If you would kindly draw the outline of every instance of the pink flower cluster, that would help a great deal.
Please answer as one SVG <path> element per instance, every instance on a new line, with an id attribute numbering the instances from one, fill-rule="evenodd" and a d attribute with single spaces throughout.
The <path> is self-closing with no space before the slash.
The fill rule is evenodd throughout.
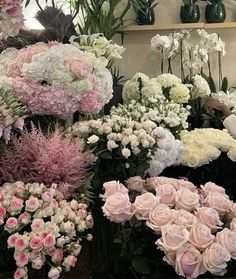
<path id="1" fill-rule="evenodd" d="M 66 201 L 58 190 L 56 184 L 52 184 L 50 188 L 38 183 L 26 184 L 22 182 L 16 182 L 11 184 L 7 183 L 0 187 L 0 224 L 10 235 L 7 242 L 9 249 L 14 249 L 14 259 L 18 268 L 15 272 L 14 277 L 16 279 L 27 278 L 27 267 L 30 263 L 34 269 L 40 269 L 49 261 L 51 268 L 48 274 L 48 278 L 58 279 L 62 270 L 68 271 L 72 267 L 74 267 L 81 249 L 81 236 L 85 231 L 93 226 L 93 220 L 91 214 L 88 210 L 87 204 L 74 200 Z M 91 240 L 91 235 L 87 234 L 87 239 Z"/>
<path id="2" fill-rule="evenodd" d="M 22 9 L 21 4 L 22 6 L 22 0 L 0 0 L 0 39 L 5 39 L 9 36 L 14 36 L 18 34 L 20 29 L 23 25 L 23 18 Z"/>
<path id="3" fill-rule="evenodd" d="M 126 188 L 122 183 L 114 181 L 104 183 L 105 194 L 101 196 L 105 202 L 102 208 L 104 214 L 110 221 L 120 223 L 128 221 L 133 217 L 139 220 L 145 221 L 146 225 L 154 231 L 159 237 L 156 243 L 157 247 L 162 250 L 165 254 L 164 260 L 173 267 L 178 274 L 189 279 L 196 278 L 200 275 L 209 272 L 215 275 L 224 275 L 227 270 L 227 262 L 232 259 L 236 259 L 236 203 L 233 203 L 225 193 L 225 189 L 211 182 L 209 182 L 198 188 L 188 181 L 181 179 L 177 179 L 162 177 L 150 178 L 145 181 L 138 177 L 128 179 Z M 225 219 L 230 222 L 230 228 L 223 227 Z M 132 197 L 135 193 L 135 198 L 133 202 L 130 201 L 129 191 L 132 191 Z"/>
<path id="4" fill-rule="evenodd" d="M 83 143 L 80 141 L 74 141 L 69 138 L 64 138 L 62 134 L 58 131 L 46 135 L 34 128 L 30 133 L 25 131 L 19 139 L 13 138 L 12 144 L 0 159 L 0 173 L 5 181 L 12 182 L 20 180 L 26 183 L 34 182 L 43 183 L 46 185 L 50 185 L 52 183 L 57 183 L 61 192 L 67 197 L 73 195 L 77 190 L 83 186 L 89 175 L 89 168 L 92 163 L 93 158 L 90 151 L 83 152 Z"/>
<path id="5" fill-rule="evenodd" d="M 52 115 L 63 118 L 67 117 L 78 111 L 83 114 L 88 115 L 100 111 L 105 104 L 112 98 L 112 76 L 104 63 L 100 58 L 96 58 L 94 54 L 83 52 L 74 46 L 67 44 L 60 44 L 56 42 L 51 42 L 47 44 L 43 43 L 38 43 L 19 50 L 10 60 L 4 61 L 5 72 L 5 76 L 11 77 L 10 85 L 13 93 L 20 97 L 24 105 L 27 105 L 32 114 L 45 115 Z"/>

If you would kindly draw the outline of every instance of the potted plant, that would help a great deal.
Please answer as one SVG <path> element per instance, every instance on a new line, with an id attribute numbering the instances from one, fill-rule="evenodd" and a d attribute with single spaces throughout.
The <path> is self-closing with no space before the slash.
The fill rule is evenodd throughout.
<path id="1" fill-rule="evenodd" d="M 150 25 L 154 24 L 155 20 L 155 14 L 154 9 L 157 5 L 159 3 L 155 3 L 155 0 L 141 0 L 139 6 L 137 10 L 137 23 L 141 25 L 146 25 L 144 24 Z"/>
<path id="2" fill-rule="evenodd" d="M 180 14 L 180 16 L 182 23 L 195 23 L 199 21 L 200 17 L 200 11 L 199 6 L 200 5 L 196 4 L 198 0 L 182 0 L 183 4 L 181 7 Z"/>
<path id="3" fill-rule="evenodd" d="M 224 4 L 222 0 L 207 0 L 207 4 L 208 3 L 206 7 L 205 14 L 206 21 L 209 23 L 220 23 L 225 21 L 226 16 L 226 12 Z"/>

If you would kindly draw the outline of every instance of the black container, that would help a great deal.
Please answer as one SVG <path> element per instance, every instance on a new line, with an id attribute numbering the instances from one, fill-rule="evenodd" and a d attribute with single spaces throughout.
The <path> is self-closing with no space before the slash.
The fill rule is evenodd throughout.
<path id="1" fill-rule="evenodd" d="M 137 23 L 140 25 L 153 25 L 155 21 L 155 13 L 153 8 L 148 8 L 146 9 L 139 9 L 137 12 Z"/>
<path id="2" fill-rule="evenodd" d="M 182 23 L 197 23 L 199 21 L 200 17 L 200 10 L 199 5 L 195 4 L 188 4 L 181 6 L 180 15 L 180 16 Z"/>
<path id="3" fill-rule="evenodd" d="M 205 18 L 208 23 L 221 23 L 225 21 L 226 16 L 226 12 L 224 4 L 220 2 L 221 3 L 209 4 L 206 7 L 205 14 Z"/>

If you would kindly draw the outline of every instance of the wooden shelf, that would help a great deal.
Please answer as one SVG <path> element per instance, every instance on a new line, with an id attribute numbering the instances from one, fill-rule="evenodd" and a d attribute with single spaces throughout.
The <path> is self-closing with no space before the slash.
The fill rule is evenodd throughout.
<path id="1" fill-rule="evenodd" d="M 236 22 L 225 22 L 223 23 L 200 23 L 172 24 L 164 24 L 144 25 L 139 25 L 135 24 L 129 25 L 121 29 L 121 30 L 125 32 L 146 31 L 152 31 L 167 30 L 171 30 L 190 29 L 219 29 L 236 28 Z"/>

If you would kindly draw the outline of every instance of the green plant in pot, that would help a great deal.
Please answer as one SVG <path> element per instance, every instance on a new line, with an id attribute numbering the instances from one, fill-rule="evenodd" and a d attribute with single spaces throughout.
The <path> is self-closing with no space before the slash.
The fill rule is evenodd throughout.
<path id="1" fill-rule="evenodd" d="M 200 17 L 200 9 L 198 3 L 197 5 L 198 0 L 182 0 L 183 4 L 181 7 L 180 14 L 181 19 L 182 23 L 195 23 L 199 21 Z"/>
<path id="2" fill-rule="evenodd" d="M 222 0 L 207 0 L 207 4 L 208 3 L 206 7 L 205 14 L 206 21 L 209 23 L 220 23 L 225 21 L 226 16 L 226 12 L 224 4 Z"/>
<path id="3" fill-rule="evenodd" d="M 155 15 L 154 8 L 159 4 L 154 2 L 156 1 L 154 0 L 141 0 L 139 5 L 140 5 L 138 9 L 137 10 L 137 19 L 136 19 L 138 24 L 143 25 L 150 25 L 154 24 L 155 20 Z"/>

